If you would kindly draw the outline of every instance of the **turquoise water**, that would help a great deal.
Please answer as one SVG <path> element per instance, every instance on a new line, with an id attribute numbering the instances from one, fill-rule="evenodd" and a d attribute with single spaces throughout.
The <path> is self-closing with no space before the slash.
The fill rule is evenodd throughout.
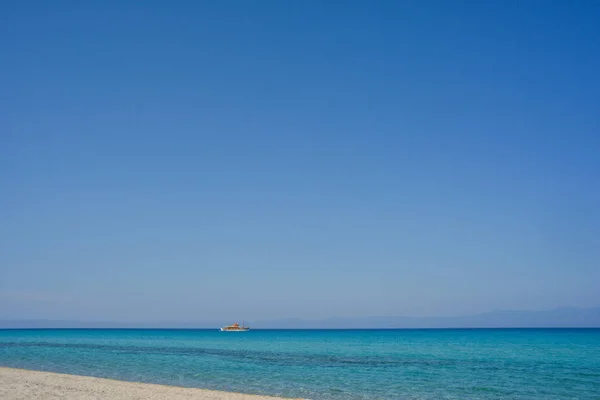
<path id="1" fill-rule="evenodd" d="M 244 333 L 225 333 L 209 330 L 0 330 L 0 365 L 5 366 L 144 382 L 262 394 L 321 399 L 600 399 L 600 329 L 501 329 L 497 330 L 305 330 L 257 330 Z"/>

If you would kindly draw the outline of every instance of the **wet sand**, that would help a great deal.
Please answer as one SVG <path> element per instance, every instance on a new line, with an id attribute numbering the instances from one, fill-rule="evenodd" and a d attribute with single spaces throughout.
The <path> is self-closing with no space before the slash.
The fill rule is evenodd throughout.
<path id="1" fill-rule="evenodd" d="M 0 399 L 7 400 L 34 400 L 38 399 L 91 400 L 103 399 L 126 400 L 156 400 L 160 399 L 179 400 L 275 400 L 284 398 L 241 394 L 192 388 L 184 388 L 153 384 L 127 382 L 107 379 L 17 369 L 0 367 Z"/>

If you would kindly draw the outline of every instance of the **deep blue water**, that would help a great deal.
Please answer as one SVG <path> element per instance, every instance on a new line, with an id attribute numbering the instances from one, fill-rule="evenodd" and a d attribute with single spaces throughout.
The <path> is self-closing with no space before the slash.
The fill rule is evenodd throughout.
<path id="1" fill-rule="evenodd" d="M 244 333 L 225 333 L 209 330 L 0 330 L 0 365 L 5 366 L 144 382 L 262 394 L 321 399 L 600 399 L 600 329 L 499 329 L 495 330 L 256 330 Z"/>

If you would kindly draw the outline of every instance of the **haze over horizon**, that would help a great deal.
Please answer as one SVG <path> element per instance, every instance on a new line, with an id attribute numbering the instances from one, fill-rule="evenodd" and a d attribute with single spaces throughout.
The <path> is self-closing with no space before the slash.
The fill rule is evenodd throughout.
<path id="1" fill-rule="evenodd" d="M 245 325 L 255 329 L 415 329 L 464 328 L 600 328 L 600 307 L 587 309 L 565 308 L 532 311 L 502 310 L 472 315 L 425 317 L 391 316 L 379 316 L 344 318 L 335 317 L 313 320 L 292 317 L 268 320 L 245 321 Z M 58 320 L 24 319 L 7 320 L 0 319 L 0 329 L 79 328 L 129 328 L 188 329 L 212 329 L 231 324 L 233 320 L 197 320 L 177 321 L 171 320 L 137 321 Z M 238 322 L 244 323 L 243 319 L 237 319 Z"/>
<path id="2" fill-rule="evenodd" d="M 498 309 L 539 310 L 561 307 L 591 308 L 600 306 L 600 115 L 600 2 L 514 2 L 275 2 L 180 2 L 166 7 L 164 2 L 34 2 L 4 1 L 0 6 L 0 88 L 0 319 L 114 320 L 268 320 L 291 316 L 307 319 L 393 315 L 426 317 L 474 314 Z"/>

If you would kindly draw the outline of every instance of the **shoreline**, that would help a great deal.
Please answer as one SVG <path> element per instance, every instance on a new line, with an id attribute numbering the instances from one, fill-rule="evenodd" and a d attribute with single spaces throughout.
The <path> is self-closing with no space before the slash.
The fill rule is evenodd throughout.
<path id="1" fill-rule="evenodd" d="M 110 399 L 121 400 L 142 400 L 146 399 L 155 400 L 162 399 L 185 400 L 292 400 L 288 398 L 246 394 L 205 389 L 180 387 L 157 384 L 130 382 L 110 379 L 13 368 L 0 366 L 0 398 L 7 400 L 49 399 L 84 400 Z"/>

